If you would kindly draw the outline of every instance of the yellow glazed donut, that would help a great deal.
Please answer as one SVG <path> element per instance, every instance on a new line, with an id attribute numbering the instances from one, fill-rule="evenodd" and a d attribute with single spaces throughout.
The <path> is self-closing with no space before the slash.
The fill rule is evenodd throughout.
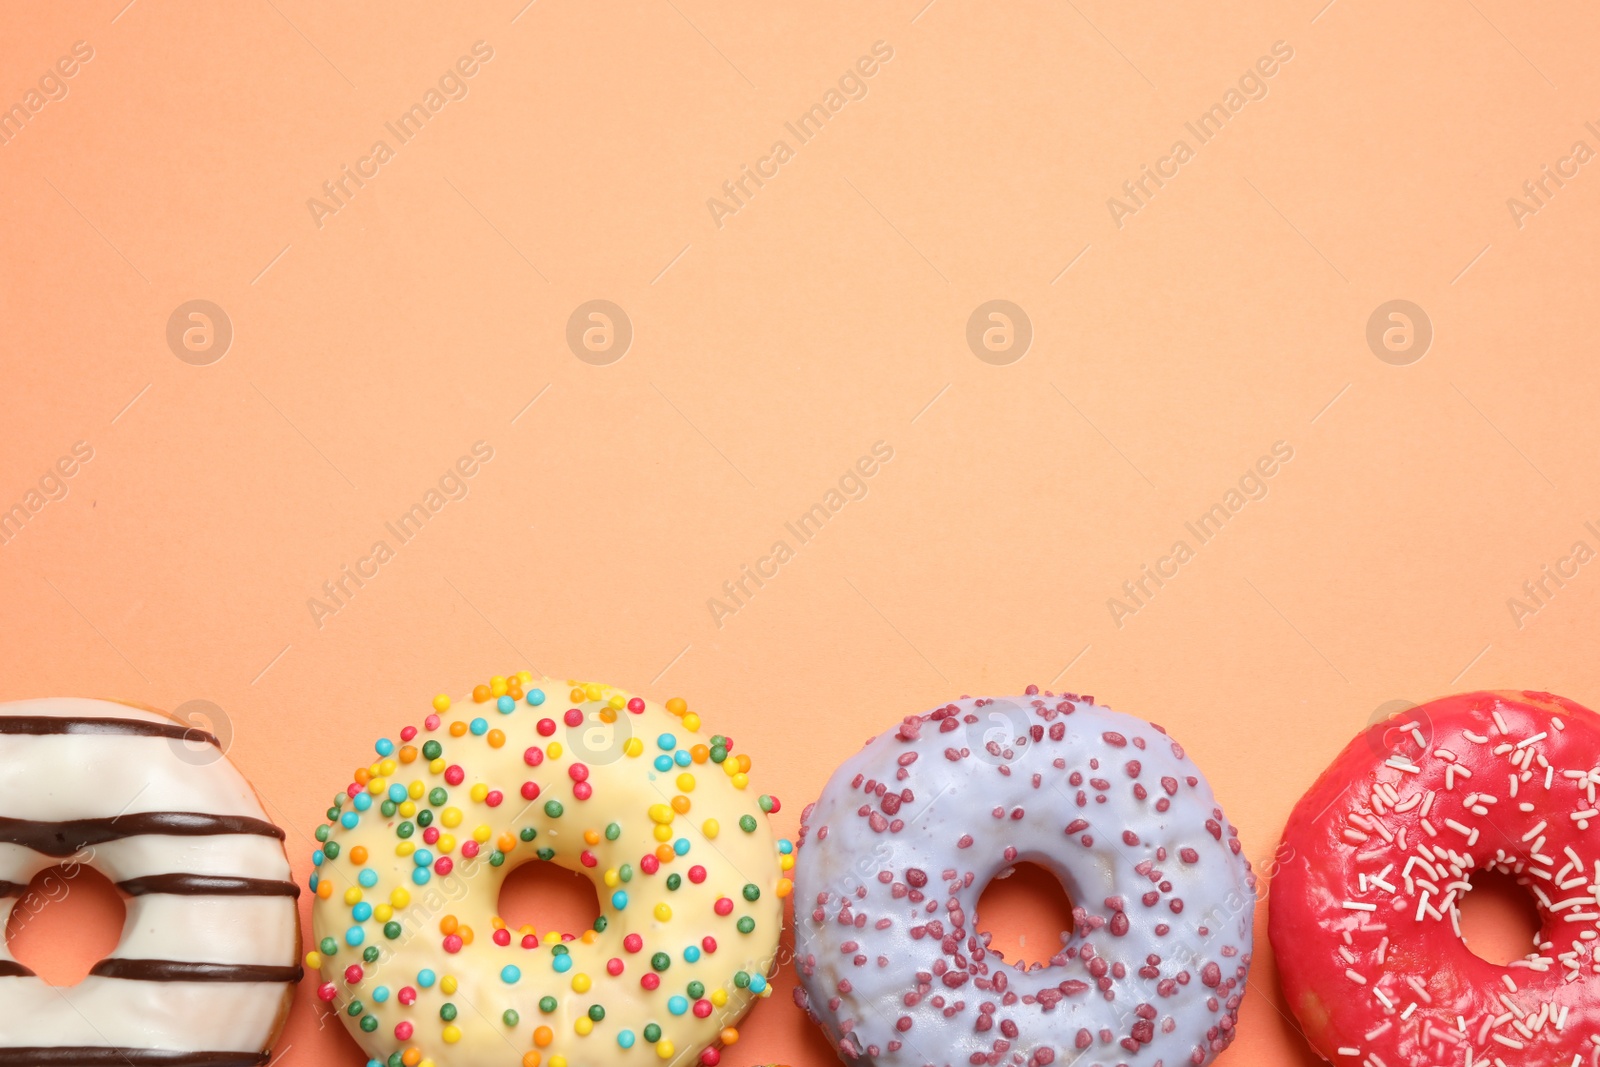
<path id="1" fill-rule="evenodd" d="M 780 805 L 749 786 L 750 760 L 721 735 L 702 736 L 699 717 L 676 697 L 664 707 L 610 686 L 533 677 L 527 672 L 482 684 L 459 706 L 441 694 L 421 724 L 375 742 L 376 762 L 357 769 L 315 834 L 312 920 L 317 944 L 305 960 L 321 974 L 320 997 L 332 1005 L 376 1067 L 595 1067 L 608 1064 L 716 1064 L 739 1035 L 733 1027 L 759 996 L 768 995 L 793 857 L 791 842 L 775 840 L 766 816 Z M 601 902 L 601 916 L 582 935 L 508 926 L 495 914 L 501 886 L 513 868 L 540 861 L 555 863 L 589 877 Z"/>

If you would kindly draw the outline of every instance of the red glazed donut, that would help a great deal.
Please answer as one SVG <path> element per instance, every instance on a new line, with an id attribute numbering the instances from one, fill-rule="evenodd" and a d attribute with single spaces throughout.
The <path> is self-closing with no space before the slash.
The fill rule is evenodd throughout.
<path id="1" fill-rule="evenodd" d="M 1294 809 L 1284 835 L 1286 860 L 1271 887 L 1269 928 L 1287 1001 L 1316 1051 L 1341 1067 L 1565 1067 L 1600 1063 L 1600 716 L 1565 698 L 1534 692 L 1480 692 L 1443 698 L 1377 724 L 1351 742 Z M 1502 968 L 1473 955 L 1459 934 L 1459 902 L 1471 889 L 1469 876 L 1484 869 L 1507 873 L 1535 897 L 1542 926 L 1530 953 Z"/>

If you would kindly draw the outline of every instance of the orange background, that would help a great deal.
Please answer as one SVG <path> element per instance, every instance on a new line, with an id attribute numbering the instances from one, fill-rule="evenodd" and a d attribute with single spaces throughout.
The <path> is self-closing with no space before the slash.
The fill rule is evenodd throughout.
<path id="1" fill-rule="evenodd" d="M 309 874 L 309 832 L 372 740 L 424 715 L 428 698 L 518 668 L 609 681 L 662 699 L 679 694 L 750 754 L 788 834 L 837 762 L 872 733 L 956 695 L 1068 687 L 1166 725 L 1206 770 L 1258 867 L 1271 855 L 1291 804 L 1378 708 L 1468 688 L 1535 687 L 1599 703 L 1600 569 L 1585 566 L 1533 612 L 1507 603 L 1582 540 L 1600 550 L 1594 328 L 1600 161 L 1518 219 L 1506 202 L 1600 127 L 1599 16 L 1590 5 L 1282 3 L 1253 7 L 926 3 L 769 7 L 682 0 L 619 6 L 518 0 L 444 12 L 274 1 L 224 9 L 118 0 L 11 16 L 0 42 L 0 105 L 18 102 L 81 40 L 94 54 L 0 149 L 4 334 L 0 510 L 18 503 L 81 440 L 94 454 L 0 551 L 0 699 L 71 693 L 222 708 L 236 760 L 289 831 L 297 878 Z M 338 611 L 315 620 L 308 604 L 481 439 L 494 457 Z M 480 40 L 494 56 L 320 228 L 308 204 Z M 1312 1063 L 1279 998 L 1263 911 L 1241 1036 L 1224 1063 Z M 728 1063 L 830 1061 L 781 977 Z M 361 1062 L 306 982 L 280 1047 L 284 1065 Z M 567 347 L 568 317 L 592 298 L 624 308 L 634 336 L 621 360 L 596 366 Z M 233 324 L 231 347 L 186 363 L 167 344 L 168 317 L 189 299 L 214 301 Z M 1033 325 L 1029 350 L 980 360 L 965 340 L 972 310 L 991 298 L 1015 302 Z M 784 531 L 880 440 L 894 455 L 807 545 Z M 1368 317 L 1392 299 L 1414 301 L 1432 324 L 1432 345 L 1379 358 L 1367 342 Z M 807 144 L 785 130 L 880 40 L 894 53 Z M 1186 530 L 1281 440 L 1294 454 L 1203 547 Z M 1186 130 L 1281 40 L 1294 53 L 1205 145 Z M 793 156 L 719 227 L 706 203 L 782 138 Z M 1119 227 L 1106 202 L 1181 139 L 1193 155 Z M 707 603 L 784 538 L 795 553 L 737 612 L 715 619 Z M 1195 552 L 1136 612 L 1113 620 L 1112 599 L 1182 538 Z"/>

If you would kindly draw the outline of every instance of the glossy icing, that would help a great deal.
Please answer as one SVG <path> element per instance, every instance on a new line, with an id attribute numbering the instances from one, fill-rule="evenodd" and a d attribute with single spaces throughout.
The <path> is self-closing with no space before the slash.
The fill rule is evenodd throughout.
<path id="1" fill-rule="evenodd" d="M 7 920 L 34 876 L 63 862 L 67 879 L 78 865 L 95 868 L 129 893 L 123 937 L 114 953 L 72 988 L 52 988 L 0 950 L 0 1064 L 133 1064 L 143 1067 L 221 1067 L 263 1063 L 284 1019 L 293 982 L 298 979 L 298 909 L 280 831 L 270 823 L 246 780 L 214 746 L 216 739 L 147 709 L 101 700 L 60 698 L 0 704 L 0 924 Z M 199 874 L 224 879 L 216 893 L 192 878 Z"/>
<path id="2" fill-rule="evenodd" d="M 1270 928 L 1286 999 L 1315 1050 L 1341 1067 L 1600 1065 L 1600 716 L 1569 700 L 1542 692 L 1478 692 L 1434 700 L 1372 727 L 1349 744 L 1295 807 L 1285 830 L 1282 867 L 1271 887 Z M 1503 871 L 1529 889 L 1543 922 L 1531 952 L 1503 968 L 1473 955 L 1459 935 L 1459 907 L 1475 870 Z"/>
<path id="3" fill-rule="evenodd" d="M 749 786 L 749 760 L 719 735 L 709 735 L 680 699 L 660 705 L 609 686 L 524 675 L 480 685 L 471 700 L 434 699 L 434 713 L 375 745 L 376 756 L 335 799 L 313 860 L 315 950 L 306 959 L 322 973 L 320 992 L 375 1063 L 418 1061 L 446 1067 L 717 1063 L 738 1019 L 765 993 L 780 934 L 789 843 L 775 841 L 765 814 L 778 805 Z M 512 869 L 544 860 L 588 876 L 601 905 L 596 927 L 577 937 L 552 930 L 508 929 L 496 914 L 500 889 Z"/>
<path id="4" fill-rule="evenodd" d="M 819 1022 L 845 1062 L 901 1066 L 986 1064 L 1163 1067 L 1207 1063 L 1231 1042 L 1251 959 L 1254 879 L 1237 839 L 1200 772 L 1161 728 L 1070 694 L 1057 696 L 1030 687 L 1023 697 L 963 699 L 901 722 L 841 765 L 803 819 L 796 875 L 797 1000 Z M 1009 967 L 978 931 L 976 902 L 988 882 L 1023 860 L 1051 869 L 1074 901 L 1074 930 L 1047 966 Z"/>

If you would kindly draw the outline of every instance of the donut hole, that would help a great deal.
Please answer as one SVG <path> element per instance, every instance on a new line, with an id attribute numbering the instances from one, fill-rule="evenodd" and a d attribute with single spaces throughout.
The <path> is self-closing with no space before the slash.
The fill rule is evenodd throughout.
<path id="1" fill-rule="evenodd" d="M 530 926 L 541 936 L 552 930 L 576 936 L 592 928 L 601 911 L 594 885 L 586 876 L 551 862 L 533 861 L 524 864 L 511 872 L 503 883 L 498 900 L 498 914 L 512 932 L 520 931 L 523 926 Z"/>
<path id="2" fill-rule="evenodd" d="M 126 917 L 124 902 L 112 883 L 97 871 L 81 864 L 52 867 L 34 877 L 25 893 L 16 900 L 5 927 L 6 942 L 14 958 L 51 986 L 74 986 L 85 978 L 95 963 L 112 955 L 121 938 Z"/>
<path id="3" fill-rule="evenodd" d="M 1459 903 L 1461 934 L 1470 952 L 1486 962 L 1499 966 L 1504 966 L 1534 951 L 1542 923 L 1534 899 L 1528 887 L 1521 885 L 1509 874 L 1486 870 L 1473 872 L 1469 879 L 1472 889 Z"/>
<path id="4" fill-rule="evenodd" d="M 1054 873 L 1039 865 L 1024 861 L 990 881 L 978 899 L 974 924 L 981 937 L 988 936 L 988 948 L 1010 962 L 1048 964 L 1074 930 L 1072 912 L 1074 905 L 1066 889 Z"/>

